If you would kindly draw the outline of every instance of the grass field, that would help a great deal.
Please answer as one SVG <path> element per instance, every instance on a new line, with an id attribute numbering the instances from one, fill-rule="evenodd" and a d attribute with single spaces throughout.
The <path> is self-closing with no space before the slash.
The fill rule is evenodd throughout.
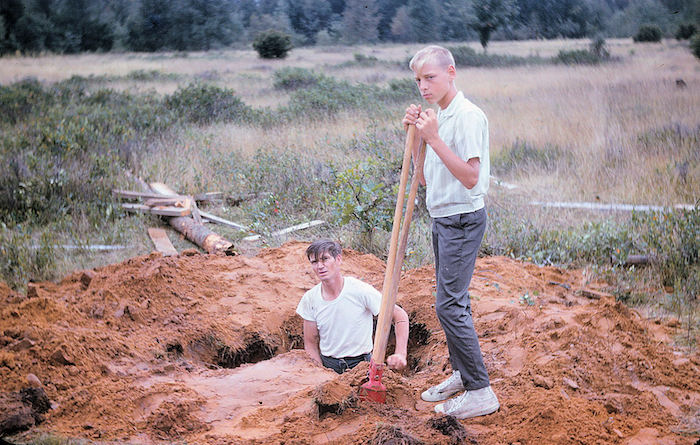
<path id="1" fill-rule="evenodd" d="M 93 267 L 152 250 L 145 227 L 162 223 L 150 217 L 121 214 L 104 191 L 112 187 L 137 188 L 135 178 L 166 183 L 183 193 L 222 191 L 229 197 L 256 196 L 240 205 L 223 204 L 207 210 L 264 233 L 314 218 L 330 221 L 325 227 L 295 234 L 310 239 L 321 234 L 338 237 L 348 246 L 383 256 L 387 249 L 387 227 L 395 199 L 396 168 L 403 148 L 400 121 L 404 108 L 417 98 L 390 92 L 394 82 L 412 82 L 406 62 L 420 45 L 383 45 L 375 46 L 298 48 L 283 60 L 261 60 L 251 49 L 197 53 L 46 55 L 34 57 L 5 57 L 0 64 L 0 84 L 5 88 L 31 76 L 48 90 L 53 85 L 79 85 L 78 104 L 38 114 L 36 105 L 27 116 L 2 122 L 4 162 L 41 173 L 26 157 L 51 141 L 48 154 L 37 155 L 48 176 L 57 174 L 48 159 L 62 158 L 62 175 L 75 187 L 102 188 L 80 202 L 80 193 L 44 194 L 44 198 L 70 201 L 42 221 L 32 209 L 22 221 L 6 216 L 2 234 L 6 254 L 25 259 L 3 265 L 3 279 L 21 289 L 28 279 L 55 279 L 76 268 Z M 490 223 L 482 253 L 503 254 L 545 263 L 591 267 L 591 277 L 602 276 L 614 282 L 621 298 L 645 303 L 697 295 L 698 267 L 698 204 L 700 194 L 700 65 L 685 44 L 670 40 L 659 44 L 635 44 L 629 39 L 607 41 L 612 60 L 594 66 L 547 63 L 489 67 L 458 67 L 457 85 L 489 117 L 493 176 L 518 188 L 506 188 L 493 181 L 489 194 Z M 163 113 L 159 102 L 175 96 L 191 85 L 216 86 L 219 96 L 234 96 L 249 108 L 245 118 L 183 120 L 177 113 L 193 112 L 183 105 L 171 116 Z M 573 201 L 670 206 L 680 204 L 695 205 L 695 211 L 644 216 L 620 212 L 545 209 L 531 205 L 530 201 Z M 562 50 L 588 49 L 589 41 L 492 42 L 487 54 L 549 59 Z M 613 255 L 662 252 L 668 256 L 690 240 L 691 250 L 673 270 L 631 271 L 610 260 Z M 280 88 L 275 81 L 281 70 L 296 68 L 327 78 L 340 103 L 335 104 L 322 88 L 302 90 Z M 426 213 L 419 205 L 407 261 L 410 267 L 432 262 Z M 149 121 L 142 129 L 135 112 L 123 131 L 101 124 L 110 105 L 127 101 Z M 55 244 L 122 244 L 129 248 L 107 254 L 54 249 Z M 94 152 L 114 153 L 88 175 L 79 175 L 82 163 Z M 354 199 L 338 192 L 363 184 L 384 186 Z M 218 227 L 244 251 L 254 251 L 259 245 L 238 241 L 246 234 Z M 372 209 L 359 216 L 347 210 L 350 205 Z M 99 98 L 106 98 L 96 118 L 90 117 Z M 92 136 L 84 143 L 74 135 L 86 129 Z M 481 50 L 477 43 L 447 44 Z M 43 129 L 39 137 L 27 128 L 34 124 Z M 677 275 L 686 280 L 674 286 L 669 280 Z M 186 241 L 175 240 L 177 248 L 189 247 Z M 278 244 L 284 239 L 268 238 L 266 243 Z M 73 151 L 87 157 L 73 160 Z M 352 105 L 342 101 L 359 98 Z M 63 135 L 74 143 L 62 143 Z"/>

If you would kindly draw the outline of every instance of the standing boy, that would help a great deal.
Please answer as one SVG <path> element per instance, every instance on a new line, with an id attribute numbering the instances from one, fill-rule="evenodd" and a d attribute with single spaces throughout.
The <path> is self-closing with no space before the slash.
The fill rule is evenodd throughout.
<path id="1" fill-rule="evenodd" d="M 354 277 L 344 277 L 341 272 L 342 256 L 341 247 L 336 241 L 321 239 L 310 244 L 305 253 L 320 283 L 305 293 L 298 305 L 297 312 L 304 320 L 303 330 L 305 350 L 312 360 L 318 364 L 333 369 L 339 374 L 354 367 L 362 361 L 369 361 L 373 347 L 372 334 L 374 316 L 378 315 L 381 307 L 382 295 L 372 286 Z M 401 308 L 394 304 L 392 316 L 396 341 L 395 353 L 387 358 L 387 365 L 391 368 L 398 369 L 406 366 L 406 360 L 409 326 L 407 313 Z"/>
<path id="2" fill-rule="evenodd" d="M 448 379 L 422 393 L 421 399 L 432 402 L 447 400 L 435 406 L 435 410 L 461 419 L 489 414 L 499 409 L 499 402 L 491 387 L 473 323 L 468 288 L 474 269 L 476 257 L 486 226 L 486 213 L 484 200 L 488 187 L 490 165 L 488 123 L 485 114 L 455 87 L 456 68 L 453 56 L 447 49 L 437 46 L 429 46 L 416 53 L 409 64 L 422 97 L 430 104 L 438 104 L 439 112 L 412 104 L 407 108 L 403 123 L 405 127 L 414 124 L 420 137 L 413 148 L 415 166 L 422 184 L 426 186 L 426 205 L 433 221 L 432 233 L 436 275 L 436 312 L 445 334 L 453 373 Z M 428 148 L 422 158 L 417 159 L 420 138 L 427 143 Z M 460 392 L 460 396 L 448 399 Z"/>

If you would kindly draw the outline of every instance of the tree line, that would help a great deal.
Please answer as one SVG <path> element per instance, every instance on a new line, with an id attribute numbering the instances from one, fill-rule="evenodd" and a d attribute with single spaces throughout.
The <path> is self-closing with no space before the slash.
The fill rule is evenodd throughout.
<path id="1" fill-rule="evenodd" d="M 289 34 L 294 46 L 388 42 L 466 41 L 479 39 L 484 47 L 493 39 L 511 40 L 541 38 L 630 37 L 643 25 L 655 25 L 670 38 L 680 26 L 700 23 L 700 2 L 696 0 L 1 0 L 0 5 L 0 54 L 52 52 L 59 53 L 75 53 L 87 51 L 154 51 L 167 50 L 186 51 L 249 46 L 259 33 L 272 29 Z"/>

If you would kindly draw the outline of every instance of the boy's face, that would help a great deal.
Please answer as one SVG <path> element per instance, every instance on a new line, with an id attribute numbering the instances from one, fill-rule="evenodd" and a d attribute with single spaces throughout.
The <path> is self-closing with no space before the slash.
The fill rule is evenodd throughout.
<path id="1" fill-rule="evenodd" d="M 333 257 L 332 253 L 326 252 L 319 254 L 317 258 L 309 258 L 313 270 L 317 277 L 322 281 L 330 280 L 340 273 L 340 266 L 342 262 L 341 256 Z"/>
<path id="2" fill-rule="evenodd" d="M 456 74 L 455 68 L 451 65 L 447 67 L 441 66 L 427 60 L 419 69 L 414 72 L 417 85 L 422 96 L 430 104 L 437 104 L 444 109 L 449 103 L 450 98 L 447 93 L 451 92 Z"/>

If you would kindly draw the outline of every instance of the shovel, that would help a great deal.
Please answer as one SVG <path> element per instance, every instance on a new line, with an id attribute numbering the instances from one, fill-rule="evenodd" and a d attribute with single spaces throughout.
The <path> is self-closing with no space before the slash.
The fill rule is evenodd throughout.
<path id="1" fill-rule="evenodd" d="M 391 325 L 392 316 L 397 294 L 401 270 L 408 238 L 410 224 L 415 204 L 415 198 L 418 186 L 418 174 L 414 171 L 402 225 L 401 223 L 405 193 L 412 153 L 412 148 L 415 138 L 416 125 L 409 125 L 403 160 L 401 176 L 393 222 L 390 246 L 382 292 L 382 301 L 379 313 L 369 371 L 369 381 L 362 385 L 359 392 L 360 399 L 382 403 L 386 403 L 386 388 L 381 381 L 384 369 L 384 362 L 387 343 Z M 425 147 L 424 143 L 420 146 L 419 155 Z"/>

